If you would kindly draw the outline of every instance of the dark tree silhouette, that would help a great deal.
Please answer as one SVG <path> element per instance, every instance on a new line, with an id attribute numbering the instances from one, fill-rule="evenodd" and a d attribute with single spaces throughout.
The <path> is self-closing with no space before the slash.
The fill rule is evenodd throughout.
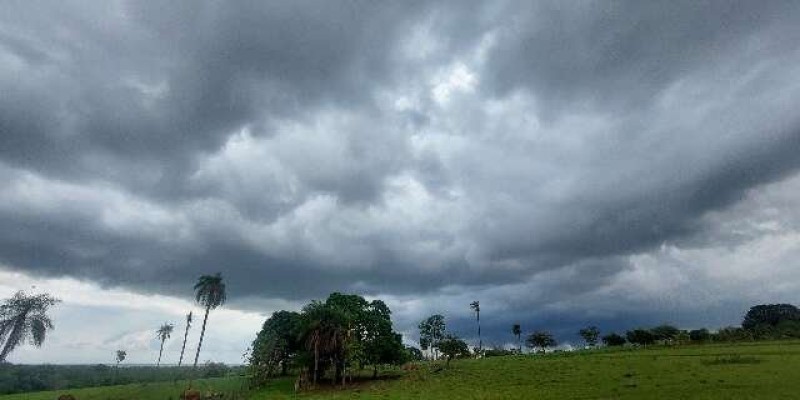
<path id="1" fill-rule="evenodd" d="M 196 367 L 198 362 L 199 356 L 203 341 L 207 322 L 210 310 L 214 309 L 225 303 L 226 299 L 226 288 L 220 273 L 214 275 L 204 275 L 200 277 L 194 287 L 197 303 L 205 307 L 205 314 L 203 322 L 199 341 L 193 366 Z"/>
<path id="2" fill-rule="evenodd" d="M 602 342 L 607 346 L 613 347 L 614 346 L 621 346 L 626 343 L 626 339 L 622 336 L 618 334 L 614 333 L 609 334 L 602 337 Z"/>
<path id="3" fill-rule="evenodd" d="M 157 366 L 160 366 L 160 362 L 162 357 L 163 349 L 165 341 L 170 338 L 174 328 L 174 325 L 170 323 L 164 323 L 157 331 L 157 337 L 160 341 L 160 348 L 159 355 L 157 363 Z"/>
<path id="4" fill-rule="evenodd" d="M 580 336 L 584 339 L 587 345 L 592 347 L 596 346 L 600 333 L 599 329 L 595 326 L 589 326 L 585 328 L 579 330 Z"/>
<path id="5" fill-rule="evenodd" d="M 633 344 L 644 346 L 649 345 L 655 343 L 656 337 L 650 330 L 640 328 L 632 330 L 626 332 L 626 337 L 627 341 Z"/>
<path id="6" fill-rule="evenodd" d="M 521 325 L 519 324 L 514 324 L 512 327 L 512 334 L 516 337 L 518 346 L 518 353 L 521 354 L 521 332 L 522 334 Z"/>
<path id="7" fill-rule="evenodd" d="M 0 354 L 0 363 L 4 363 L 9 354 L 18 346 L 28 341 L 35 346 L 40 347 L 45 340 L 47 331 L 54 328 L 52 321 L 46 314 L 49 307 L 61 301 L 47 294 L 31 295 L 26 295 L 23 291 L 19 291 L 11 298 L 7 300 L 0 308 L 0 341 L 3 345 Z"/>
<path id="8" fill-rule="evenodd" d="M 192 321 L 193 313 L 190 311 L 187 315 L 186 320 L 186 324 L 184 338 L 183 342 L 180 356 L 178 366 L 181 366 L 184 355 L 188 334 Z"/>
<path id="9" fill-rule="evenodd" d="M 800 321 L 800 310 L 796 307 L 790 304 L 770 304 L 766 305 L 758 305 L 751 307 L 743 319 L 742 326 L 744 329 L 751 330 L 759 326 L 775 326 L 784 321 Z"/>
<path id="10" fill-rule="evenodd" d="M 537 348 L 544 352 L 549 347 L 555 346 L 557 344 L 552 334 L 546 331 L 536 331 L 528 336 L 526 340 L 526 345 L 536 351 Z"/>
<path id="11" fill-rule="evenodd" d="M 477 330 L 479 339 L 478 352 L 480 355 L 482 352 L 482 340 L 481 335 L 480 312 L 480 302 L 478 301 L 474 301 L 470 304 L 470 308 L 476 313 L 477 326 Z"/>

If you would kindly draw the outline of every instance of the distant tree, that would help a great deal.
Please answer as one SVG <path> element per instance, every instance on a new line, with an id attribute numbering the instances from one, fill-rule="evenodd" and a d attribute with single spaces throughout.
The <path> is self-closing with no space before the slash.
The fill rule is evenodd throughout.
<path id="1" fill-rule="evenodd" d="M 650 330 L 644 329 L 635 329 L 626 332 L 626 337 L 627 341 L 633 344 L 645 346 L 655 343 L 656 337 Z"/>
<path id="2" fill-rule="evenodd" d="M 446 365 L 448 365 L 453 358 L 460 357 L 466 357 L 470 355 L 468 344 L 456 336 L 448 334 L 439 342 L 438 346 L 443 355 L 447 357 Z"/>
<path id="3" fill-rule="evenodd" d="M 520 324 L 513 324 L 512 329 L 512 333 L 515 337 L 516 336 L 518 346 L 518 353 L 521 354 L 521 336 L 522 332 Z"/>
<path id="4" fill-rule="evenodd" d="M 650 331 L 653 335 L 655 340 L 660 341 L 666 343 L 674 341 L 680 333 L 681 331 L 677 328 L 671 325 L 663 324 L 650 329 Z"/>
<path id="5" fill-rule="evenodd" d="M 6 300 L 0 307 L 0 342 L 3 346 L 0 352 L 0 364 L 5 363 L 8 356 L 15 348 L 26 341 L 28 341 L 35 346 L 40 347 L 45 340 L 47 331 L 54 328 L 52 321 L 46 314 L 49 308 L 61 301 L 47 294 L 29 295 L 19 290 L 12 298 Z"/>
<path id="6" fill-rule="evenodd" d="M 477 329 L 479 340 L 478 350 L 478 354 L 481 354 L 482 350 L 481 326 L 480 321 L 480 304 L 477 300 L 470 303 L 470 307 L 476 314 L 477 325 Z"/>
<path id="7" fill-rule="evenodd" d="M 603 335 L 602 340 L 605 345 L 611 347 L 619 346 L 623 346 L 626 342 L 625 338 L 615 333 L 611 333 L 604 336 Z"/>
<path id="8" fill-rule="evenodd" d="M 432 352 L 433 351 L 430 346 L 430 339 L 425 337 L 421 336 L 419 341 L 420 347 L 420 349 L 422 352 L 430 350 L 431 354 L 430 355 L 432 359 Z"/>
<path id="9" fill-rule="evenodd" d="M 800 320 L 800 310 L 796 307 L 790 304 L 770 304 L 766 305 L 758 305 L 751 307 L 743 319 L 742 326 L 745 329 L 752 330 L 758 326 L 775 326 L 783 321 L 792 320 L 796 321 Z"/>
<path id="10" fill-rule="evenodd" d="M 164 344 L 166 340 L 170 338 L 174 328 L 174 325 L 170 323 L 164 323 L 157 331 L 157 337 L 160 341 L 160 349 L 157 364 L 159 367 L 163 351 Z"/>
<path id="11" fill-rule="evenodd" d="M 186 324 L 184 337 L 180 356 L 178 366 L 181 366 L 184 355 L 186 345 L 188 336 L 188 333 L 192 322 L 193 314 L 191 311 L 187 314 L 186 319 Z"/>
<path id="12" fill-rule="evenodd" d="M 697 342 L 705 342 L 709 341 L 711 336 L 709 331 L 705 328 L 700 329 L 692 330 L 689 333 L 690 340 Z"/>
<path id="13" fill-rule="evenodd" d="M 405 348 L 407 359 L 407 360 L 412 361 L 420 361 L 424 359 L 423 353 L 422 352 L 419 348 L 412 346 L 406 346 Z"/>
<path id="14" fill-rule="evenodd" d="M 712 339 L 715 341 L 726 342 L 731 342 L 750 341 L 754 340 L 754 336 L 752 331 L 739 327 L 735 327 L 731 326 L 719 329 L 717 333 L 712 335 Z"/>
<path id="15" fill-rule="evenodd" d="M 544 353 L 547 348 L 555 346 L 557 344 L 552 334 L 546 331 L 536 331 L 529 335 L 526 340 L 526 346 L 534 350 L 538 349 Z"/>
<path id="16" fill-rule="evenodd" d="M 127 352 L 124 350 L 117 350 L 115 354 L 116 366 L 119 367 L 119 364 L 125 360 L 127 356 Z"/>
<path id="17" fill-rule="evenodd" d="M 434 359 L 437 359 L 437 351 L 439 347 L 439 343 L 444 337 L 446 329 L 445 319 L 443 315 L 436 314 L 427 318 L 421 322 L 418 327 L 420 331 L 421 344 L 424 341 L 431 350 Z"/>
<path id="18" fill-rule="evenodd" d="M 578 331 L 580 335 L 585 341 L 587 345 L 592 347 L 596 346 L 600 333 L 599 329 L 595 326 L 589 326 Z"/>
<path id="19" fill-rule="evenodd" d="M 494 346 L 491 348 L 484 350 L 484 357 L 495 357 L 512 355 L 516 354 L 516 349 L 509 350 L 504 348 L 500 346 Z"/>
<path id="20" fill-rule="evenodd" d="M 202 275 L 198 280 L 194 287 L 197 303 L 205 307 L 205 314 L 203 322 L 199 341 L 193 366 L 197 367 L 198 360 L 204 337 L 208 317 L 210 310 L 214 309 L 225 303 L 226 299 L 226 287 L 223 281 L 222 274 L 218 273 L 215 275 Z"/>

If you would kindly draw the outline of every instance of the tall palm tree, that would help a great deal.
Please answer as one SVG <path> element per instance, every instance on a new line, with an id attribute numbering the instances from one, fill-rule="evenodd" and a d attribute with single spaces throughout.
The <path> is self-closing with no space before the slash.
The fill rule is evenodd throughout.
<path id="1" fill-rule="evenodd" d="M 479 343 L 478 350 L 479 354 L 482 354 L 482 341 L 481 336 L 480 313 L 480 305 L 479 301 L 474 301 L 470 304 L 470 308 L 476 312 L 476 316 L 478 329 Z"/>
<path id="2" fill-rule="evenodd" d="M 42 345 L 45 339 L 47 331 L 54 328 L 52 321 L 46 314 L 49 307 L 61 301 L 47 294 L 27 295 L 22 291 L 18 291 L 12 298 L 7 300 L 0 308 L 0 343 L 4 343 L 0 356 L 0 363 L 4 363 L 8 355 L 19 345 L 27 341 L 38 347 Z"/>
<path id="3" fill-rule="evenodd" d="M 194 286 L 197 303 L 205 307 L 205 314 L 202 326 L 200 339 L 198 345 L 194 362 L 194 367 L 196 367 L 198 362 L 200 352 L 203 341 L 208 317 L 210 310 L 221 306 L 226 300 L 226 294 L 225 285 L 220 272 L 214 275 L 202 275 Z"/>
<path id="4" fill-rule="evenodd" d="M 302 323 L 300 340 L 305 342 L 306 349 L 314 355 L 314 370 L 311 384 L 316 385 L 318 377 L 323 375 L 319 368 L 320 360 L 331 360 L 335 366 L 338 361 L 342 361 L 345 355 L 348 330 L 346 323 L 346 317 L 341 310 L 331 307 L 324 303 L 315 301 L 304 308 L 304 319 Z"/>
<path id="5" fill-rule="evenodd" d="M 190 312 L 186 318 L 186 325 L 184 338 L 181 352 L 179 360 L 178 366 L 181 366 L 187 340 L 188 334 L 192 321 L 192 317 L 193 315 L 191 311 Z"/>
<path id="6" fill-rule="evenodd" d="M 157 331 L 157 337 L 161 342 L 158 360 L 157 365 L 159 367 L 163 351 L 163 347 L 166 340 L 169 339 L 174 328 L 174 325 L 170 323 L 164 323 Z"/>
<path id="7" fill-rule="evenodd" d="M 512 334 L 516 336 L 517 337 L 518 347 L 518 354 L 521 354 L 521 333 L 522 333 L 520 324 L 514 324 L 512 327 Z"/>

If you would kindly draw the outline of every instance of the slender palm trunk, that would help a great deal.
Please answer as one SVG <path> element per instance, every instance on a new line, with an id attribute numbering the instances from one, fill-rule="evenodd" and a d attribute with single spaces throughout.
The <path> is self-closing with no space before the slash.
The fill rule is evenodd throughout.
<path id="1" fill-rule="evenodd" d="M 22 338 L 24 332 L 25 324 L 25 320 L 27 317 L 27 313 L 23 313 L 17 317 L 12 329 L 8 335 L 4 346 L 2 352 L 0 352 L 0 363 L 4 363 L 7 357 L 10 353 L 20 342 Z"/>
<path id="2" fill-rule="evenodd" d="M 185 348 L 188 336 L 188 332 L 190 327 L 191 326 L 187 323 L 185 331 L 184 339 L 180 356 L 178 366 L 181 366 L 183 357 L 184 357 Z"/>
<path id="3" fill-rule="evenodd" d="M 193 367 L 196 368 L 197 366 L 198 361 L 201 348 L 203 341 L 207 321 L 210 309 L 210 305 L 207 305 L 201 331 L 201 334 L 197 349 Z"/>
<path id="4" fill-rule="evenodd" d="M 521 335 L 519 334 L 517 334 L 518 348 L 518 354 L 521 354 Z"/>
<path id="5" fill-rule="evenodd" d="M 483 353 L 482 352 L 482 343 L 481 332 L 480 315 L 480 311 L 477 311 L 476 315 L 477 315 L 478 332 L 479 340 L 479 347 L 478 345 L 479 354 Z"/>
<path id="6" fill-rule="evenodd" d="M 160 347 L 159 355 L 157 363 L 157 367 L 160 366 L 160 362 L 162 357 L 164 342 L 164 340 L 162 339 Z"/>
<path id="7" fill-rule="evenodd" d="M 315 356 L 314 363 L 314 368 L 313 385 L 316 386 L 317 379 L 318 373 L 319 349 L 318 351 L 318 341 L 315 341 L 314 350 L 314 358 Z"/>

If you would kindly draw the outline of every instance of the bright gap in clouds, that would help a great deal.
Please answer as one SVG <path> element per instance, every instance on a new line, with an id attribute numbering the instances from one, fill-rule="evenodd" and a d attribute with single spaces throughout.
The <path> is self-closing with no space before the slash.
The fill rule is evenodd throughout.
<path id="1" fill-rule="evenodd" d="M 177 364 L 184 334 L 186 314 L 191 311 L 195 314 L 187 342 L 184 364 L 193 362 L 202 323 L 204 309 L 186 300 L 160 295 L 143 295 L 120 289 L 106 289 L 93 284 L 69 278 L 55 279 L 41 279 L 0 268 L 0 298 L 9 298 L 19 289 L 32 293 L 46 292 L 62 300 L 48 312 L 56 326 L 40 349 L 26 344 L 19 347 L 8 357 L 11 363 L 81 364 L 86 363 L 114 363 L 115 350 L 122 349 L 128 352 L 127 364 L 155 364 L 160 344 L 156 337 L 156 331 L 161 324 L 168 321 L 176 326 L 165 346 L 161 364 Z M 245 362 L 243 355 L 265 319 L 261 314 L 231 309 L 224 307 L 211 311 L 199 362 L 211 361 L 240 364 Z"/>

